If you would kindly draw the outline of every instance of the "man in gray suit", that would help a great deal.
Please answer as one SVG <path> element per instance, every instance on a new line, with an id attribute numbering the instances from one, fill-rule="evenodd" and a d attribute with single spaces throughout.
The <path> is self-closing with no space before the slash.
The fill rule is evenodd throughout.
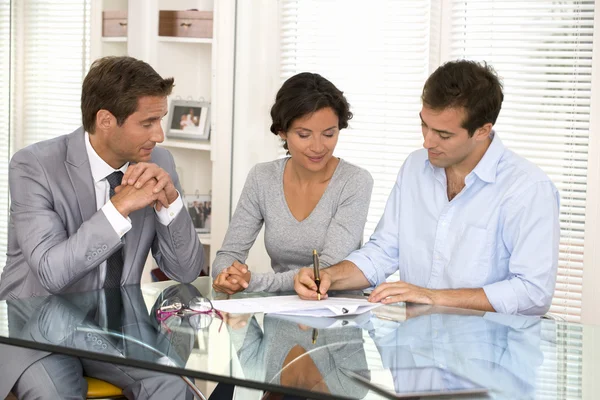
<path id="1" fill-rule="evenodd" d="M 180 195 L 181 190 L 173 158 L 167 150 L 154 147 L 165 139 L 160 120 L 167 114 L 167 96 L 172 92 L 173 78 L 163 79 L 147 63 L 128 57 L 105 57 L 94 62 L 83 82 L 81 104 L 83 127 L 70 134 L 35 144 L 17 152 L 10 161 L 9 174 L 11 205 L 7 264 L 0 279 L 0 300 L 116 287 L 139 283 L 149 249 L 163 273 L 172 279 L 182 282 L 192 282 L 203 268 L 203 250 Z M 77 358 L 0 345 L 0 399 L 11 389 L 20 398 L 84 398 L 86 389 L 81 363 Z M 123 379 L 116 378 L 113 383 L 122 386 L 125 393 L 140 393 L 136 398 L 151 398 L 156 385 L 173 384 L 173 398 L 187 395 L 181 379 L 119 366 L 113 370 L 130 377 L 129 384 L 123 388 Z M 94 376 L 95 371 L 85 369 L 87 376 Z"/>

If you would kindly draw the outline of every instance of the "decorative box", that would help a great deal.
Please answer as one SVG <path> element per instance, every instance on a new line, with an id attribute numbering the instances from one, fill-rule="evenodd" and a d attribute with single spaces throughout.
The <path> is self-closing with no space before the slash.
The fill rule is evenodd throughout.
<path id="1" fill-rule="evenodd" d="M 127 10 L 116 10 L 114 11 L 103 11 L 103 28 L 102 35 L 106 37 L 127 37 Z"/>
<path id="2" fill-rule="evenodd" d="M 185 37 L 194 38 L 213 38 L 213 11 L 179 11 L 161 10 L 159 13 L 159 36 Z"/>

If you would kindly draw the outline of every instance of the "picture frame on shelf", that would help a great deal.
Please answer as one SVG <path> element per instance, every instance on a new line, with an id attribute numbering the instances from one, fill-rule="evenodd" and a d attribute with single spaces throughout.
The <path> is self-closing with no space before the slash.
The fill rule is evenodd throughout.
<path id="1" fill-rule="evenodd" d="M 186 100 L 175 99 L 171 101 L 166 136 L 170 138 L 197 140 L 208 140 L 210 136 L 210 103 L 205 101 Z"/>
<path id="2" fill-rule="evenodd" d="M 184 202 L 188 212 L 189 213 L 197 233 L 210 233 L 211 229 L 211 215 L 212 207 L 210 194 L 206 195 L 196 193 L 191 195 L 184 195 Z"/>

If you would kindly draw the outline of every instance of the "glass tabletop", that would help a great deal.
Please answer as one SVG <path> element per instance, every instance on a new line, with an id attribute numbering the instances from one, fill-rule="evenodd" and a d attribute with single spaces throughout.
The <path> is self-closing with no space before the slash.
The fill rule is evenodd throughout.
<path id="1" fill-rule="evenodd" d="M 210 278 L 203 277 L 190 284 L 164 282 L 104 290 L 4 301 L 0 302 L 0 343 L 67 354 L 245 387 L 318 399 L 378 399 L 383 398 L 367 382 L 392 393 L 414 392 L 437 385 L 442 388 L 449 384 L 446 374 L 431 374 L 434 370 L 451 372 L 454 377 L 465 378 L 489 391 L 485 398 L 581 398 L 586 377 L 599 366 L 600 330 L 594 326 L 587 326 L 549 319 L 506 315 L 409 304 L 386 305 L 361 315 L 336 319 L 280 316 L 272 314 L 222 314 L 211 311 L 209 300 L 223 297 L 212 290 Z M 233 297 L 274 296 L 270 294 L 242 294 Z M 584 354 L 584 342 L 591 351 L 589 357 Z"/>

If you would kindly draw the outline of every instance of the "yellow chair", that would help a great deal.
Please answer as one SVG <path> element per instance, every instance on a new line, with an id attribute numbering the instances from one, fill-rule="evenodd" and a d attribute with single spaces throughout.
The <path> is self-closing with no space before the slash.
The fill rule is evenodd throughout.
<path id="1" fill-rule="evenodd" d="M 106 399 L 123 398 L 122 391 L 121 389 L 105 381 L 98 379 L 85 376 L 88 386 L 87 399 Z"/>
<path id="2" fill-rule="evenodd" d="M 83 377 L 87 380 L 88 386 L 87 399 L 115 399 L 124 398 L 121 389 L 105 381 L 100 380 L 95 378 L 87 377 Z M 10 392 L 8 396 L 5 400 L 17 400 L 15 396 Z"/>

